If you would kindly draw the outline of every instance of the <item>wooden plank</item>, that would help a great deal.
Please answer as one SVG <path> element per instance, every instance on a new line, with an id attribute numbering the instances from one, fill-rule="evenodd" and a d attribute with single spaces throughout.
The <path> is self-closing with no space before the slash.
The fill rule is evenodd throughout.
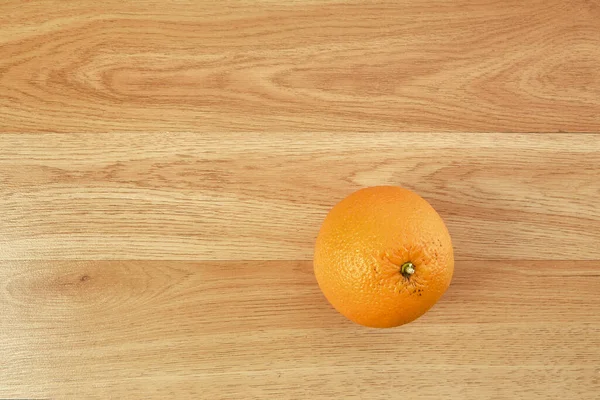
<path id="1" fill-rule="evenodd" d="M 106 1 L 81 0 L 76 2 L 3 0 L 0 5 L 0 132 L 77 132 L 243 131 L 402 131 L 600 132 L 600 8 L 595 0 L 491 0 L 297 1 L 267 0 L 260 1 L 230 0 L 216 2 Z"/>
<path id="2" fill-rule="evenodd" d="M 450 290 L 432 310 L 415 322 L 392 330 L 374 330 L 355 325 L 333 311 L 317 287 L 310 261 L 266 262 L 85 261 L 1 261 L 0 266 L 0 310 L 3 320 L 0 326 L 0 397 L 95 398 L 165 398 L 176 392 L 178 397 L 235 398 L 359 398 L 390 399 L 400 392 L 410 399 L 462 398 L 529 399 L 566 398 L 595 399 L 600 389 L 598 377 L 600 370 L 600 262 L 459 261 Z"/>
<path id="3" fill-rule="evenodd" d="M 366 136 L 359 134 L 197 134 L 193 133 L 124 135 L 110 132 L 106 134 L 0 134 L 0 259 L 110 259 L 275 260 L 312 259 L 313 242 L 326 212 L 339 200 L 360 187 L 385 184 L 406 186 L 428 199 L 447 222 L 453 239 L 457 259 L 553 259 L 600 260 L 600 209 L 597 202 L 600 191 L 600 135 L 562 134 L 529 135 L 511 134 L 437 134 L 385 133 Z"/>

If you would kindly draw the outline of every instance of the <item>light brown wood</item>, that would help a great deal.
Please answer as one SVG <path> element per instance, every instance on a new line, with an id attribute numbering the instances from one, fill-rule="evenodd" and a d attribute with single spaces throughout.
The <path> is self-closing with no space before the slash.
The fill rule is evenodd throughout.
<path id="1" fill-rule="evenodd" d="M 0 0 L 0 398 L 53 399 L 392 399 L 597 400 L 600 390 L 600 4 L 599 0 L 446 0 L 348 1 L 324 0 L 122 1 Z M 457 263 L 451 288 L 436 306 L 416 322 L 392 330 L 371 330 L 350 323 L 330 307 L 317 286 L 311 267 L 314 239 L 329 208 L 352 191 L 371 185 L 402 185 L 423 195 L 439 212 L 450 227 Z"/>
<path id="2" fill-rule="evenodd" d="M 280 0 L 164 1 L 81 0 L 77 2 L 4 0 L 0 4 L 0 132 L 77 132 L 134 131 L 139 132 L 184 131 L 348 131 L 506 131 L 519 132 L 600 131 L 600 9 L 598 0 L 504 0 L 284 1 Z"/>
<path id="3" fill-rule="evenodd" d="M 0 261 L 0 300 L 3 322 L 0 329 L 2 369 L 0 397 L 83 398 L 163 398 L 167 397 L 220 398 L 319 398 L 498 399 L 595 399 L 600 390 L 600 304 L 600 274 L 598 262 L 458 262 L 452 286 L 440 302 L 422 318 L 399 329 L 377 330 L 359 327 L 341 317 L 327 303 L 316 285 L 311 262 L 184 262 Z"/>
<path id="4" fill-rule="evenodd" d="M 535 135 L 511 134 L 424 134 L 402 133 L 376 134 L 298 134 L 149 134 L 127 135 L 114 133 L 102 134 L 0 135 L 0 226 L 0 257 L 6 259 L 78 259 L 311 260 L 314 241 L 323 217 L 336 202 L 360 187 L 384 184 L 401 185 L 417 191 L 434 205 L 448 224 L 455 246 L 457 259 L 547 259 L 596 260 L 600 258 L 600 209 L 597 204 L 600 191 L 600 135 L 556 134 Z"/>

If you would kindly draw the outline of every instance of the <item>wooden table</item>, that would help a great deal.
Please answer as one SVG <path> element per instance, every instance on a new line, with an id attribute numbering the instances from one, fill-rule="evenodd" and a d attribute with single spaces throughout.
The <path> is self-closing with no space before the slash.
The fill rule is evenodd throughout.
<path id="1" fill-rule="evenodd" d="M 200 399 L 599 399 L 600 387 L 600 5 L 599 0 L 402 0 L 390 1 L 268 0 L 182 1 L 2 0 L 0 8 L 0 398 L 79 399 Z M 357 188 L 383 184 L 403 185 L 426 197 L 446 220 L 455 245 L 456 273 L 449 291 L 431 311 L 414 323 L 391 330 L 365 329 L 346 320 L 330 307 L 316 285 L 311 263 L 314 239 L 328 208 Z"/>

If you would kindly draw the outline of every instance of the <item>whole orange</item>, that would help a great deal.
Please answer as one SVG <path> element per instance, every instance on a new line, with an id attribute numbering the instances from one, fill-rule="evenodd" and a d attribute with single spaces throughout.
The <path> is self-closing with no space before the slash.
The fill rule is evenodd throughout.
<path id="1" fill-rule="evenodd" d="M 333 207 L 325 219 L 317 237 L 314 258 L 314 270 L 319 285 L 325 296 L 335 309 L 354 322 L 370 327 L 395 327 L 412 321 L 422 315 L 438 301 L 450 284 L 454 267 L 453 250 L 449 233 L 442 219 L 429 203 L 417 194 L 401 187 L 379 186 L 362 189 L 353 193 Z"/>

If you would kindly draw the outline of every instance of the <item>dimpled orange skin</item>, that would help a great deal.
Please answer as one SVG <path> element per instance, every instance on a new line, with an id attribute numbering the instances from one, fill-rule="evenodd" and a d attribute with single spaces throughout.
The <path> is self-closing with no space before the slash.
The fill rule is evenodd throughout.
<path id="1" fill-rule="evenodd" d="M 325 296 L 335 309 L 354 322 L 368 327 L 385 328 L 398 326 L 412 321 L 424 314 L 439 300 L 449 286 L 454 270 L 453 250 L 449 233 L 442 219 L 428 202 L 415 193 L 403 188 L 391 186 L 380 186 L 362 189 L 352 194 L 333 207 L 325 219 L 316 241 L 314 261 L 314 271 L 319 285 Z M 401 273 L 402 266 L 409 262 L 414 265 L 414 274 Z"/>

